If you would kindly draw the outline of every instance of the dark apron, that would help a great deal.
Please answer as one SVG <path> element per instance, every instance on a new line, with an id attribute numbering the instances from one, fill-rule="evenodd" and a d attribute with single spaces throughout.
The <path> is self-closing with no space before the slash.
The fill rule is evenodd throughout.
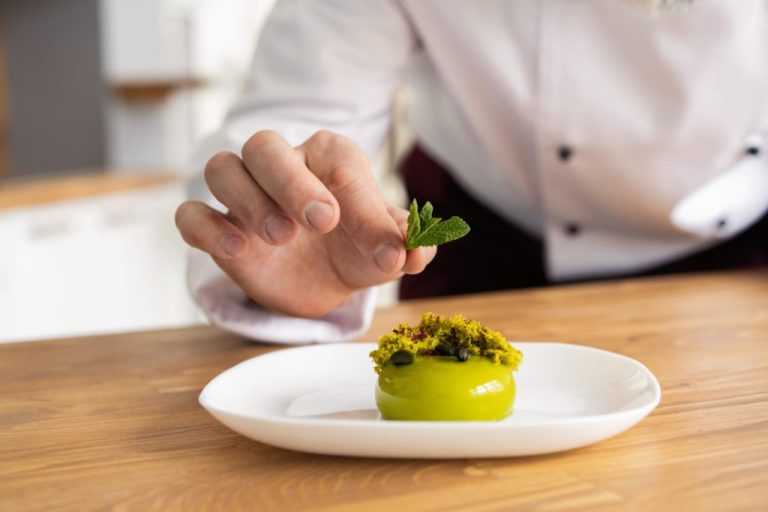
<path id="1" fill-rule="evenodd" d="M 435 259 L 422 274 L 403 276 L 400 287 L 400 298 L 404 299 L 545 286 L 552 284 L 547 278 L 544 265 L 544 246 L 542 240 L 527 233 L 506 221 L 464 191 L 445 169 L 417 145 L 404 160 L 401 169 L 410 201 L 414 196 L 421 203 L 431 201 L 438 215 L 446 216 L 459 215 L 471 226 L 471 233 L 463 239 L 441 246 Z M 714 247 L 646 272 L 631 274 L 637 276 L 719 270 L 734 268 L 763 266 L 768 264 L 768 214 L 751 227 L 737 236 Z"/>

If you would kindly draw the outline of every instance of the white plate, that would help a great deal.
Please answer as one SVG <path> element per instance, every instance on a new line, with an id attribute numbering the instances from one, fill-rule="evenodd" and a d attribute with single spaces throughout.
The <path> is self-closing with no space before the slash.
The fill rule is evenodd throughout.
<path id="1" fill-rule="evenodd" d="M 326 454 L 376 457 L 423 458 L 505 457 L 550 453 L 585 446 L 615 435 L 631 427 L 652 411 L 660 401 L 660 387 L 654 375 L 642 364 L 628 357 L 580 345 L 513 342 L 524 354 L 523 364 L 515 375 L 517 395 L 512 416 L 500 422 L 423 422 L 389 421 L 380 419 L 374 400 L 375 375 L 368 353 L 376 347 L 374 343 L 318 345 L 281 350 L 247 360 L 220 374 L 205 387 L 199 398 L 200 402 L 214 417 L 233 430 L 258 441 L 287 449 Z"/>

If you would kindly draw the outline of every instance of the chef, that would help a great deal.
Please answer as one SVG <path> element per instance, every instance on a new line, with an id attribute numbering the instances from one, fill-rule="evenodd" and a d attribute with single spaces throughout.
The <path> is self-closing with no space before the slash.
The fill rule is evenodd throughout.
<path id="1" fill-rule="evenodd" d="M 175 220 L 184 239 L 194 248 L 188 271 L 192 294 L 213 323 L 250 337 L 276 342 L 323 342 L 349 339 L 365 331 L 372 315 L 377 285 L 402 277 L 402 296 L 411 297 L 541 285 L 587 279 L 740 266 L 768 261 L 768 221 L 762 219 L 768 207 L 768 3 L 764 0 L 590 0 L 365 0 L 280 0 L 265 25 L 244 92 L 218 132 L 199 145 L 200 179 L 194 188 L 197 198 L 180 205 Z M 439 248 L 404 249 L 403 240 L 406 211 L 382 198 L 368 159 L 380 153 L 391 125 L 393 95 L 404 82 L 412 93 L 407 120 L 418 142 L 401 167 L 410 196 L 433 202 L 437 216 L 461 215 L 474 229 L 467 238 Z"/>

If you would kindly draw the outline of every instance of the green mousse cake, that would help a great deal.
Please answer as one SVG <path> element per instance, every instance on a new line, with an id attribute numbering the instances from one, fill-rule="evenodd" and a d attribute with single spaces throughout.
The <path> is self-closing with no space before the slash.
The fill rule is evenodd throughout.
<path id="1" fill-rule="evenodd" d="M 510 345 L 502 335 L 460 315 L 444 319 L 432 313 L 426 313 L 417 327 L 402 324 L 378 340 L 378 348 L 371 352 L 378 378 L 376 389 L 376 401 L 383 418 L 390 420 L 451 421 L 490 421 L 504 419 L 511 413 L 515 395 L 513 373 L 522 361 L 522 353 Z"/>

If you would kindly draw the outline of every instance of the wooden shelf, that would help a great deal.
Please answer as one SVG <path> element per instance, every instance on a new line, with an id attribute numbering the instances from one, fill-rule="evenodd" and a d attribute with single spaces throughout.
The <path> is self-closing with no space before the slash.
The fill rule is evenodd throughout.
<path id="1" fill-rule="evenodd" d="M 125 101 L 135 103 L 160 102 L 166 100 L 170 95 L 179 90 L 201 87 L 206 84 L 206 80 L 199 78 L 170 78 L 168 79 L 154 79 L 123 81 L 115 81 L 110 83 L 110 88 L 120 97 Z"/>

